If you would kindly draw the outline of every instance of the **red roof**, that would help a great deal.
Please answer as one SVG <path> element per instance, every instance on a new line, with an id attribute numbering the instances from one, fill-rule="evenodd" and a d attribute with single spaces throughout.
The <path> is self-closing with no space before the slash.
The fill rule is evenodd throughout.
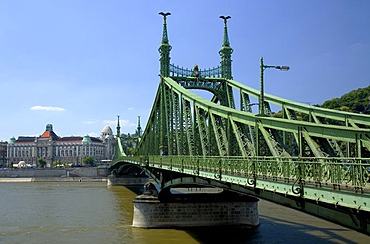
<path id="1" fill-rule="evenodd" d="M 54 140 L 60 138 L 52 131 L 46 131 L 39 137 L 42 138 L 52 138 Z"/>

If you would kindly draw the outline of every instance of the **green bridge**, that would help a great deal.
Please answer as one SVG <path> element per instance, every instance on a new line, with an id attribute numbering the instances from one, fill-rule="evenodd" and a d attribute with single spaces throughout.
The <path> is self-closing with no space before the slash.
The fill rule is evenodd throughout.
<path id="1" fill-rule="evenodd" d="M 232 49 L 229 42 L 227 23 L 228 17 L 221 16 L 224 24 L 223 43 L 220 51 L 221 61 L 219 66 L 208 69 L 200 69 L 196 66 L 189 70 L 170 63 L 170 55 L 171 47 L 167 33 L 167 18 L 170 13 L 161 13 L 164 19 L 162 41 L 159 48 L 160 58 L 160 81 L 148 122 L 138 144 L 134 155 L 128 156 L 123 152 L 118 125 L 118 147 L 110 169 L 120 176 L 135 168 L 143 171 L 153 179 L 159 193 L 178 187 L 199 187 L 204 186 L 221 188 L 230 191 L 254 196 L 276 202 L 305 211 L 370 234 L 370 116 L 315 107 L 263 93 L 263 71 L 267 68 L 288 68 L 284 66 L 265 66 L 261 57 L 261 90 L 254 89 L 234 80 L 232 76 Z M 212 94 L 212 100 L 207 100 L 192 92 L 193 89 L 206 90 Z M 281 108 L 281 117 L 273 116 L 270 108 L 272 104 Z M 251 98 L 258 101 L 259 109 L 258 114 L 253 113 Z"/>

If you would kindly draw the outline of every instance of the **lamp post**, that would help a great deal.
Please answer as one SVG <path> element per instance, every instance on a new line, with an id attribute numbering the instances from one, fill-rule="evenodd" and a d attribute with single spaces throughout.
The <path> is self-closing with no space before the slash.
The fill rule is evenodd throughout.
<path id="1" fill-rule="evenodd" d="M 263 115 L 265 113 L 264 96 L 264 70 L 268 68 L 272 68 L 284 71 L 287 71 L 291 68 L 288 66 L 276 66 L 264 65 L 263 61 L 263 57 L 261 57 L 260 62 L 260 90 L 259 109 L 259 114 Z"/>

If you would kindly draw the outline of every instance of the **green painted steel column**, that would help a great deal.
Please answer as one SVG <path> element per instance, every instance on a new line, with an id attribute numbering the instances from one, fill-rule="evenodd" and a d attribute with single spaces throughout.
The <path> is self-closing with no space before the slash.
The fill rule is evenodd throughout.
<path id="1" fill-rule="evenodd" d="M 264 70 L 263 57 L 261 57 L 260 60 L 260 89 L 259 106 L 259 114 L 263 115 L 265 110 L 264 107 Z"/>
<path id="2" fill-rule="evenodd" d="M 160 154 L 162 155 L 166 155 L 168 154 L 167 133 L 168 130 L 167 125 L 167 115 L 165 111 L 166 111 L 166 87 L 164 83 L 164 79 L 162 77 L 161 79 L 161 85 L 160 108 L 160 134 L 160 146 L 159 144 Z"/>
<path id="3" fill-rule="evenodd" d="M 260 156 L 260 141 L 259 143 L 260 138 L 259 131 L 259 124 L 258 120 L 256 120 L 255 124 L 254 128 L 255 126 L 255 151 L 256 149 L 255 154 L 256 156 Z"/>

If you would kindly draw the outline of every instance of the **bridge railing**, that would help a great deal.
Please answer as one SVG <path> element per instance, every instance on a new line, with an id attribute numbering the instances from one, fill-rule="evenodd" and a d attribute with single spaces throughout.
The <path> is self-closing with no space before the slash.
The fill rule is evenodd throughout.
<path id="1" fill-rule="evenodd" d="M 262 179 L 272 181 L 289 183 L 299 180 L 305 185 L 312 185 L 318 187 L 327 187 L 363 193 L 370 194 L 370 158 L 310 158 L 296 157 L 288 158 L 266 157 L 213 157 L 167 156 L 147 156 L 145 157 L 123 157 L 128 160 L 139 163 L 143 166 L 163 168 L 180 172 L 190 171 L 194 175 L 198 175 L 202 172 L 212 173 L 219 180 L 226 176 L 234 176 L 242 178 L 250 178 L 254 180 Z"/>
<path id="2" fill-rule="evenodd" d="M 222 71 L 221 66 L 219 66 L 207 69 L 200 69 L 198 74 L 195 73 L 194 69 L 190 69 L 177 66 L 173 64 L 170 64 L 170 76 L 175 77 L 194 77 L 196 76 L 202 78 L 222 78 Z"/>

